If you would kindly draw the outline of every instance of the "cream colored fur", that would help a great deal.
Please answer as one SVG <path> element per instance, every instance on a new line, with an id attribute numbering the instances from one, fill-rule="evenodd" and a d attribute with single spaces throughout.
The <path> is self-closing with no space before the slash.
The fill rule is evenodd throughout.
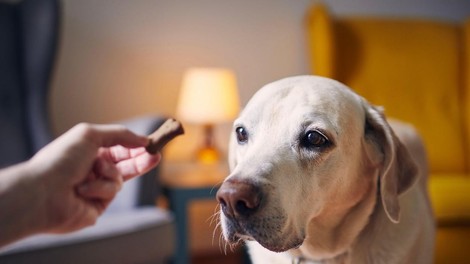
<path id="1" fill-rule="evenodd" d="M 262 207 L 246 224 L 247 228 L 238 230 L 221 211 L 221 221 L 224 237 L 232 243 L 236 243 L 238 239 L 247 241 L 251 257 L 255 264 L 291 263 L 294 258 L 301 256 L 308 263 L 432 263 L 434 240 L 434 224 L 426 189 L 427 168 L 425 151 L 418 135 L 409 125 L 394 122 L 392 129 L 380 110 L 370 105 L 347 87 L 336 81 L 316 76 L 299 76 L 283 79 L 266 85 L 256 93 L 235 122 L 230 144 L 229 157 L 231 172 L 227 179 L 250 182 L 259 185 L 264 194 Z M 320 130 L 332 144 L 326 149 L 306 149 L 298 144 L 304 134 L 312 130 Z M 244 127 L 248 133 L 248 141 L 243 144 L 238 143 L 235 131 L 237 127 Z"/>

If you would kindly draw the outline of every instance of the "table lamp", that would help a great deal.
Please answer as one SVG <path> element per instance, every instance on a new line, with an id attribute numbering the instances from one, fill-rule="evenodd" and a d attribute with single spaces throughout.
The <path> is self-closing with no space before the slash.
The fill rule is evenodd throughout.
<path id="1" fill-rule="evenodd" d="M 191 123 L 203 125 L 204 131 L 204 141 L 197 153 L 198 160 L 204 163 L 213 163 L 220 159 L 220 152 L 215 144 L 214 135 L 214 124 L 232 121 L 237 115 L 239 111 L 239 100 L 237 91 L 235 74 L 231 70 L 222 68 L 190 68 L 185 73 L 183 78 L 181 91 L 179 97 L 177 112 L 177 116 L 183 121 Z"/>

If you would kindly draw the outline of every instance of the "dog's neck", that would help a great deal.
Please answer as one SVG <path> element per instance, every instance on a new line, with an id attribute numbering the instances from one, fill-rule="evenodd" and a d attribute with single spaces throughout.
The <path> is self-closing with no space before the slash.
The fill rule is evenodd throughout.
<path id="1" fill-rule="evenodd" d="M 300 248 L 289 251 L 294 258 L 300 260 L 309 260 L 299 263 L 347 263 L 348 254 L 357 238 L 369 221 L 369 217 L 372 215 L 377 199 L 376 184 L 370 185 L 374 190 L 368 191 L 362 199 L 347 210 L 334 212 L 330 214 L 319 216 L 311 220 L 308 226 L 308 235 Z"/>

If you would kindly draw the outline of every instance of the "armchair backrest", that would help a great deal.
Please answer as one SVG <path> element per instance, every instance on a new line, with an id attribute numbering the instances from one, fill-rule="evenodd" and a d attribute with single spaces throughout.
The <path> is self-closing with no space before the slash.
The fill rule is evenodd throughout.
<path id="1" fill-rule="evenodd" d="M 470 23 L 463 25 L 446 22 L 414 19 L 384 18 L 334 18 L 325 6 L 318 5 L 309 10 L 307 18 L 307 26 L 310 54 L 314 73 L 336 79 L 348 85 L 374 104 L 384 106 L 386 115 L 412 123 L 423 137 L 429 156 L 431 173 L 457 173 L 468 172 L 470 165 L 470 96 L 469 71 Z"/>
<path id="2" fill-rule="evenodd" d="M 50 132 L 47 106 L 50 78 L 57 47 L 59 16 L 59 3 L 54 0 L 26 0 L 17 2 L 0 2 L 0 32 L 2 37 L 0 44 L 0 167 L 2 167 L 25 160 L 50 141 L 52 137 Z"/>

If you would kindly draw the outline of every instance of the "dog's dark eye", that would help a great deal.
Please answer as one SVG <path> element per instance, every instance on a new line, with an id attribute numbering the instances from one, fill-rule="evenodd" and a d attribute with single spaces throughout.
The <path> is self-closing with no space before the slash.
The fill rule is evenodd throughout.
<path id="1" fill-rule="evenodd" d="M 301 146 L 307 148 L 320 148 L 328 146 L 329 142 L 329 141 L 326 136 L 319 132 L 320 131 L 313 130 L 311 131 L 307 131 L 304 136 L 301 140 Z"/>
<path id="2" fill-rule="evenodd" d="M 246 143 L 248 140 L 248 134 L 245 128 L 243 127 L 237 127 L 235 131 L 237 136 L 237 139 L 240 144 L 242 143 Z"/>

